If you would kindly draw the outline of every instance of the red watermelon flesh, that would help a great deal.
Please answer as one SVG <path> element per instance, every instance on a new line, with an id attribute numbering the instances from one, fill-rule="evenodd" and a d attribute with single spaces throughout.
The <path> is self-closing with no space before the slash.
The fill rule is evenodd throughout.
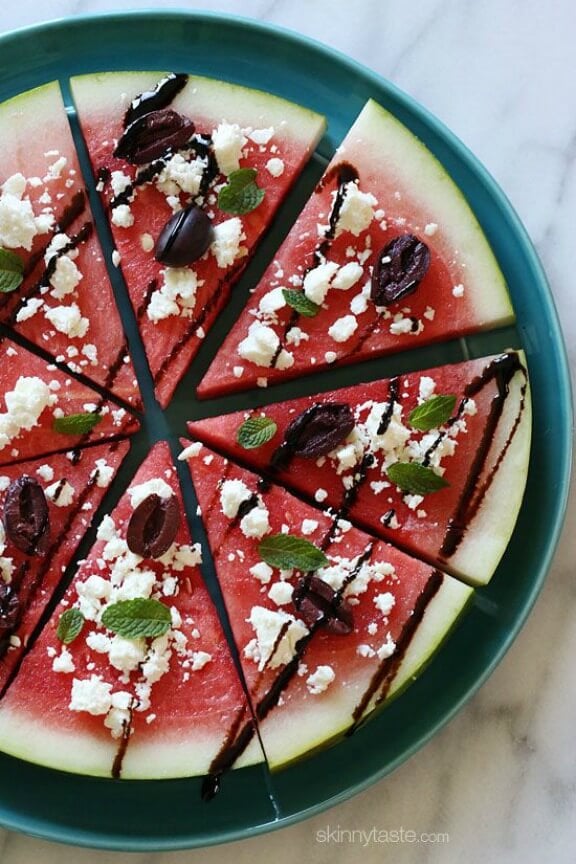
<path id="1" fill-rule="evenodd" d="M 31 458 L 58 451 L 72 450 L 79 446 L 130 434 L 138 428 L 138 421 L 124 409 L 105 399 L 100 394 L 62 372 L 8 339 L 3 337 L 0 341 L 0 388 L 3 396 L 0 402 L 0 465 Z M 53 425 L 56 418 L 96 413 L 101 419 L 90 432 L 66 433 L 57 431 Z"/>
<path id="2" fill-rule="evenodd" d="M 0 694 L 4 691 L 12 672 L 20 660 L 32 633 L 56 589 L 80 542 L 129 448 L 127 440 L 81 449 L 69 455 L 56 454 L 46 458 L 3 467 L 0 471 L 0 507 L 4 518 L 0 526 L 2 536 L 0 562 L 3 580 L 0 584 L 3 610 L 12 607 L 13 614 L 7 617 L 3 615 L 0 639 Z M 42 489 L 48 506 L 49 528 L 42 543 L 47 543 L 43 553 L 29 554 L 17 546 L 6 527 L 6 500 L 13 483 L 27 477 L 38 483 Z"/>
<path id="3" fill-rule="evenodd" d="M 165 406 L 228 297 L 232 288 L 291 185 L 311 154 L 324 128 L 324 120 L 319 115 L 267 94 L 191 75 L 185 87 L 168 106 L 194 121 L 197 137 L 210 136 L 221 123 L 244 128 L 246 140 L 236 167 L 256 169 L 258 185 L 266 190 L 263 202 L 247 215 L 233 216 L 217 208 L 217 190 L 227 182 L 225 173 L 215 173 L 206 192 L 197 190 L 197 182 L 184 175 L 196 155 L 188 148 L 175 153 L 178 166 L 164 169 L 161 192 L 156 178 L 139 186 L 119 218 L 120 208 L 111 208 L 111 227 L 161 405 Z M 133 182 L 138 172 L 149 171 L 113 156 L 114 145 L 124 131 L 123 120 L 130 101 L 162 80 L 158 73 L 113 73 L 72 79 L 73 94 L 96 177 L 101 179 L 103 200 L 108 208 L 127 182 Z M 243 238 L 225 259 L 218 260 L 211 250 L 187 267 L 167 267 L 154 259 L 154 244 L 172 213 L 193 200 L 204 208 L 215 226 L 240 220 Z M 164 167 L 166 160 L 154 164 Z"/>
<path id="4" fill-rule="evenodd" d="M 322 507 L 329 507 L 356 523 L 416 555 L 471 582 L 484 584 L 489 580 L 509 540 L 518 514 L 526 480 L 530 448 L 531 412 L 524 355 L 510 351 L 504 355 L 478 359 L 275 404 L 260 409 L 201 420 L 189 424 L 189 433 L 220 451 L 273 477 Z M 345 431 L 324 456 L 307 456 L 284 447 L 286 458 L 277 459 L 288 428 L 301 415 L 319 410 L 312 406 L 324 406 L 324 417 L 318 421 L 333 429 L 338 427 L 338 405 L 346 406 L 354 425 L 348 435 Z M 448 485 L 435 492 L 402 491 L 387 475 L 387 469 L 396 462 L 416 463 L 428 468 L 428 473 L 440 474 Z M 270 441 L 253 449 L 244 449 L 235 439 L 246 418 L 263 416 L 275 422 L 278 430 Z M 441 396 L 452 396 L 453 408 L 424 432 L 411 424 L 412 410 Z"/>
<path id="5" fill-rule="evenodd" d="M 156 444 L 111 516 L 102 521 L 95 545 L 79 569 L 63 601 L 23 665 L 18 676 L 0 706 L 0 737 L 3 749 L 28 760 L 72 772 L 133 778 L 188 776 L 207 772 L 231 730 L 248 718 L 247 705 L 216 614 L 199 574 L 200 547 L 190 542 L 177 478 L 167 443 Z M 174 542 L 161 559 L 143 558 L 130 552 L 125 541 L 135 505 L 150 494 L 177 498 L 180 520 Z M 171 609 L 172 625 L 166 635 L 155 639 L 119 639 L 99 621 L 102 610 L 113 602 L 151 595 Z M 56 629 L 61 613 L 72 607 L 81 609 L 86 619 L 80 636 L 66 647 L 58 640 Z M 242 759 L 244 764 L 263 759 L 255 741 Z"/>
<path id="6" fill-rule="evenodd" d="M 199 385 L 198 395 L 204 398 L 252 387 L 263 386 L 339 364 L 356 362 L 512 322 L 513 313 L 501 272 L 481 229 L 463 196 L 439 162 L 407 128 L 373 101 L 369 101 L 341 144 L 324 175 Z M 386 258 L 380 294 L 371 299 L 371 277 L 376 263 L 381 257 Z M 303 314 L 287 303 L 282 288 L 296 293 L 296 299 L 312 301 Z M 395 253 L 388 249 L 390 242 L 409 237 L 419 250 L 402 240 Z M 420 267 L 426 254 L 430 255 L 428 269 Z"/>
<path id="7" fill-rule="evenodd" d="M 228 611 L 269 764 L 274 769 L 345 732 L 412 679 L 446 635 L 470 597 L 471 589 L 454 579 L 331 516 L 303 503 L 275 485 L 263 485 L 257 477 L 198 444 L 184 451 L 196 489 L 218 577 Z M 338 634 L 307 620 L 290 599 L 305 577 L 298 569 L 280 570 L 264 563 L 258 549 L 261 541 L 280 534 L 303 539 L 324 550 L 329 562 L 314 573 L 326 589 L 343 590 L 348 613 L 348 632 Z"/>
<path id="8" fill-rule="evenodd" d="M 0 105 L 0 126 L 5 154 L 2 164 L 0 206 L 0 246 L 18 255 L 24 263 L 24 281 L 16 290 L 0 294 L 0 320 L 74 370 L 82 373 L 133 405 L 140 406 L 140 397 L 125 337 L 87 201 L 80 169 L 58 84 L 53 83 L 21 95 Z"/>

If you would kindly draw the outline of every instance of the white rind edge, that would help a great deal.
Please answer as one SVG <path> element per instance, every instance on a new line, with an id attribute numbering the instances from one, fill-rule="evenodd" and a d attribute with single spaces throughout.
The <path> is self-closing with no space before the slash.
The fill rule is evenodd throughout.
<path id="1" fill-rule="evenodd" d="M 114 761 L 120 740 L 105 737 L 107 730 L 98 735 L 50 727 L 42 716 L 34 717 L 29 713 L 10 706 L 8 696 L 0 714 L 0 738 L 3 753 L 46 767 L 77 774 L 110 778 Z M 192 728 L 189 739 L 173 738 L 168 734 L 160 738 L 149 737 L 145 742 L 138 742 L 135 737 L 131 740 L 122 764 L 122 779 L 162 779 L 201 776 L 209 772 L 210 765 L 223 743 L 221 731 L 218 735 L 207 734 Z M 238 768 L 262 762 L 264 758 L 256 736 L 233 768 Z"/>
<path id="2" fill-rule="evenodd" d="M 322 115 L 282 98 L 254 89 L 205 77 L 190 75 L 186 85 L 169 106 L 194 118 L 195 113 L 212 120 L 216 124 L 224 120 L 256 128 L 261 124 L 265 126 L 285 127 L 286 135 L 293 140 L 303 142 L 311 153 L 326 129 L 326 120 Z M 83 119 L 107 117 L 117 108 L 120 98 L 122 111 L 126 110 L 130 102 L 134 97 L 151 88 L 168 73 L 156 71 L 152 72 L 108 72 L 78 76 L 71 79 L 71 86 L 73 97 Z"/>
<path id="3" fill-rule="evenodd" d="M 354 152 L 355 163 L 361 162 L 368 177 L 376 178 L 379 172 L 397 180 L 399 188 L 414 192 L 414 202 L 439 226 L 437 235 L 433 238 L 432 245 L 446 243 L 446 251 L 451 257 L 457 249 L 459 263 L 464 266 L 464 281 L 469 301 L 473 305 L 480 327 L 502 326 L 513 322 L 515 317 L 503 275 L 481 226 L 462 192 L 439 161 L 424 144 L 394 116 L 373 100 L 369 100 L 350 129 L 338 154 L 344 157 L 349 146 Z"/>
<path id="4" fill-rule="evenodd" d="M 297 716 L 283 716 L 281 712 L 273 714 L 262 723 L 260 730 L 264 747 L 271 769 L 276 770 L 339 737 L 352 726 L 352 714 L 375 669 L 372 663 L 367 669 L 367 676 L 355 681 L 347 681 L 345 686 L 331 687 L 324 694 L 310 697 L 303 706 L 299 706 Z M 473 588 L 443 574 L 442 584 L 429 604 L 400 665 L 383 705 L 405 685 L 419 673 L 442 643 L 454 625 L 473 594 Z M 371 702 L 364 716 L 371 712 L 377 702 L 377 695 Z"/>
<path id="5" fill-rule="evenodd" d="M 532 413 L 529 381 L 526 377 L 526 390 L 521 418 L 504 459 L 495 475 L 477 515 L 466 532 L 462 542 L 446 564 L 454 575 L 476 586 L 486 585 L 492 577 L 507 547 L 516 524 L 525 491 L 530 457 L 532 426 Z M 516 374 L 512 380 L 505 408 L 494 439 L 497 454 L 505 439 L 519 407 L 521 387 L 524 383 L 523 376 Z M 519 351 L 519 356 L 527 371 L 525 352 Z"/>

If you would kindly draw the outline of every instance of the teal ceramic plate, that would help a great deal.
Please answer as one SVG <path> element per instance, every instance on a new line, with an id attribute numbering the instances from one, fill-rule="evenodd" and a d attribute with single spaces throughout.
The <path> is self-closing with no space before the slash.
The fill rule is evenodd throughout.
<path id="1" fill-rule="evenodd" d="M 0 823 L 10 828 L 61 841 L 124 850 L 149 850 L 191 847 L 247 837 L 301 820 L 353 795 L 394 769 L 427 741 L 482 684 L 516 636 L 541 587 L 557 541 L 566 502 L 571 448 L 571 407 L 567 368 L 560 330 L 546 281 L 530 241 L 505 197 L 479 163 L 454 136 L 417 104 L 380 78 L 335 52 L 295 35 L 251 22 L 203 14 L 151 12 L 88 18 L 43 25 L 0 38 L 0 99 L 53 79 L 96 70 L 162 68 L 201 73 L 263 88 L 323 112 L 329 120 L 328 135 L 233 296 L 234 300 L 214 330 L 166 416 L 173 436 L 184 431 L 184 419 L 207 411 L 215 413 L 237 407 L 230 399 L 203 407 L 189 400 L 192 389 L 258 276 L 329 157 L 368 97 L 376 98 L 424 140 L 463 189 L 491 241 L 508 282 L 518 317 L 517 329 L 498 332 L 318 376 L 274 390 L 269 400 L 359 380 L 484 354 L 521 344 L 527 351 L 535 409 L 533 456 L 525 503 L 512 542 L 491 585 L 479 593 L 474 607 L 420 679 L 384 712 L 349 739 L 270 778 L 261 767 L 230 774 L 220 795 L 207 805 L 200 802 L 198 780 L 128 783 L 77 777 L 43 769 L 0 756 Z M 152 417 L 141 436 L 140 451 L 163 431 Z"/>

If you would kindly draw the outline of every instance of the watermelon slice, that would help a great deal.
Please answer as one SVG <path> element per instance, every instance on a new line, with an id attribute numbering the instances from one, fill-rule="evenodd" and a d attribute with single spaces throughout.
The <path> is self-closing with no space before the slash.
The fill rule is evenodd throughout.
<path id="1" fill-rule="evenodd" d="M 0 465 L 36 457 L 57 451 L 72 450 L 79 446 L 130 434 L 138 428 L 138 421 L 123 408 L 115 405 L 77 380 L 68 377 L 54 366 L 50 365 L 7 338 L 2 338 L 0 345 Z"/>
<path id="2" fill-rule="evenodd" d="M 71 458 L 63 454 L 3 467 L 0 471 L 0 508 L 2 515 L 0 526 L 1 613 L 0 622 L 0 695 L 4 692 L 33 632 L 73 556 L 99 505 L 129 448 L 129 442 L 123 441 L 76 450 Z M 19 520 L 18 503 L 26 498 L 35 500 L 35 506 L 23 529 L 15 530 L 14 526 Z M 47 518 L 41 521 L 40 514 Z"/>
<path id="3" fill-rule="evenodd" d="M 511 351 L 506 354 L 459 363 L 271 405 L 264 408 L 196 421 L 188 426 L 190 434 L 218 450 L 280 481 L 319 505 L 326 506 L 415 555 L 474 584 L 488 583 L 510 539 L 522 500 L 530 455 L 531 408 L 524 354 Z"/>
<path id="4" fill-rule="evenodd" d="M 222 458 L 196 442 L 186 447 L 181 457 L 188 460 L 217 570 L 269 765 L 276 769 L 357 726 L 372 710 L 400 691 L 422 668 L 446 636 L 472 595 L 471 588 L 352 527 L 350 523 L 317 510 Z"/>
<path id="5" fill-rule="evenodd" d="M 251 722 L 247 704 L 215 611 L 199 574 L 200 545 L 190 544 L 177 477 L 166 443 L 156 444 L 112 514 L 100 523 L 97 541 L 79 569 L 60 607 L 23 663 L 19 674 L 0 705 L 0 748 L 30 761 L 73 772 L 131 778 L 158 778 L 205 774 L 226 742 L 234 740 L 235 730 Z M 104 626 L 102 619 L 113 612 L 127 616 L 126 600 L 132 614 L 130 637 Z M 149 622 L 159 611 L 168 617 L 156 638 L 138 637 L 143 620 Z M 73 633 L 72 615 L 83 625 L 75 641 L 63 645 L 58 636 L 58 625 Z M 237 764 L 254 763 L 263 758 L 255 739 Z M 153 500 L 155 509 L 142 511 Z"/>
<path id="6" fill-rule="evenodd" d="M 137 406 L 141 403 L 126 340 L 90 214 L 77 157 L 58 84 L 54 82 L 0 104 L 0 129 L 3 149 L 0 208 L 0 269 L 19 261 L 23 267 L 22 281 L 3 282 L 0 297 L 0 321 L 69 366 L 72 371 L 81 372 L 122 399 Z"/>
<path id="7" fill-rule="evenodd" d="M 72 91 L 93 166 L 111 217 L 111 228 L 161 405 L 166 406 L 177 384 L 191 362 L 280 203 L 316 145 L 325 127 L 324 119 L 317 114 L 269 94 L 201 77 L 148 72 L 89 75 L 72 79 Z M 265 191 L 263 200 L 257 204 L 259 194 L 252 183 L 244 194 L 256 195 L 248 206 L 257 205 L 251 212 L 220 209 L 218 193 L 238 168 L 255 172 L 257 186 Z M 134 155 L 128 146 L 130 160 L 114 156 L 116 142 L 123 137 L 127 125 L 149 123 L 140 116 L 148 112 L 148 118 L 168 117 L 161 132 L 154 132 L 156 147 L 143 147 L 143 139 L 150 145 L 150 130 L 144 128 Z M 168 221 L 193 203 L 204 209 L 180 221 L 163 247 L 174 249 L 182 244 L 194 250 L 195 260 L 186 263 L 169 255 L 161 264 L 155 257 L 155 246 Z M 175 122 L 185 129 L 180 137 L 170 137 Z"/>
<path id="8" fill-rule="evenodd" d="M 264 386 L 335 365 L 359 361 L 512 322 L 513 312 L 504 281 L 490 247 L 464 197 L 439 162 L 409 130 L 375 102 L 369 101 L 342 143 L 316 189 L 212 363 L 198 390 L 199 397 L 210 397 L 256 386 Z"/>

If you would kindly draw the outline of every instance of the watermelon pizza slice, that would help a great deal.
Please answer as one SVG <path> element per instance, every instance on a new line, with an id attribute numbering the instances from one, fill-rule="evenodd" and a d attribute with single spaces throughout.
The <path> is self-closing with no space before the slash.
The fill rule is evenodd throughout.
<path id="1" fill-rule="evenodd" d="M 123 407 L 116 405 L 76 379 L 68 376 L 47 362 L 5 337 L 0 339 L 0 465 L 48 454 L 58 451 L 73 450 L 80 446 L 131 434 L 138 428 L 138 421 Z"/>
<path id="2" fill-rule="evenodd" d="M 237 390 L 271 384 L 333 366 L 352 363 L 512 322 L 513 314 L 504 279 L 486 239 L 465 198 L 441 164 L 407 128 L 375 102 L 369 101 L 337 150 L 322 179 L 214 359 L 198 389 L 199 397 L 212 397 Z"/>
<path id="3" fill-rule="evenodd" d="M 0 695 L 4 692 L 20 662 L 33 632 L 53 595 L 62 582 L 63 575 L 129 448 L 129 441 L 118 441 L 81 449 L 69 454 L 55 454 L 43 458 L 2 467 L 0 473 Z"/>
<path id="4" fill-rule="evenodd" d="M 216 613 L 200 576 L 201 548 L 192 542 L 187 528 L 176 472 L 166 442 L 154 446 L 112 514 L 102 519 L 94 546 L 81 564 L 67 592 L 0 704 L 0 749 L 27 760 L 76 773 L 141 779 L 199 775 L 206 773 L 223 748 L 234 741 L 238 731 L 251 723 L 247 702 Z M 237 765 L 259 762 L 264 757 L 254 735 Z"/>
<path id="5" fill-rule="evenodd" d="M 285 195 L 313 151 L 325 127 L 324 118 L 304 108 L 268 94 L 219 81 L 194 76 L 147 72 L 98 74 L 71 79 L 73 95 L 93 167 L 109 215 L 117 255 L 129 292 L 161 405 L 165 406 L 197 351 Z"/>
<path id="6" fill-rule="evenodd" d="M 76 372 L 81 372 L 125 401 L 139 407 L 140 398 L 126 340 L 90 212 L 72 137 L 58 83 L 54 82 L 0 104 L 0 129 L 4 150 L 0 179 L 0 322 L 14 330 Z"/>
<path id="7" fill-rule="evenodd" d="M 354 730 L 375 708 L 381 706 L 409 683 L 441 644 L 472 596 L 472 588 L 352 527 L 349 521 L 301 502 L 286 491 L 237 466 L 198 443 L 187 443 L 181 457 L 188 462 L 218 575 L 267 758 L 273 770 L 326 743 Z"/>
<path id="8" fill-rule="evenodd" d="M 508 543 L 517 518 L 525 486 L 530 453 L 531 407 L 525 356 L 520 352 L 510 352 L 377 381 L 191 423 L 189 433 L 216 449 L 290 487 L 318 505 L 324 506 L 434 565 L 474 584 L 488 583 Z"/>

